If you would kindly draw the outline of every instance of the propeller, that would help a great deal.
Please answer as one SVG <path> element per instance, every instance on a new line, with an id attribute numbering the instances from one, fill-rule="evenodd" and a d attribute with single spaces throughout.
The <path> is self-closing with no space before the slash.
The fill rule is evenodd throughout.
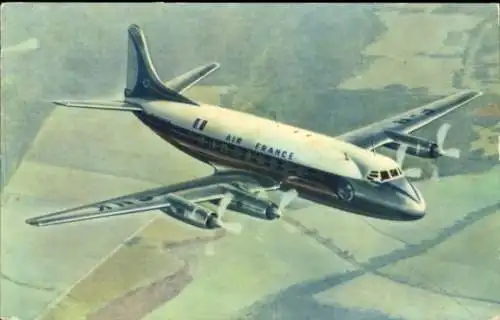
<path id="1" fill-rule="evenodd" d="M 278 212 L 283 212 L 284 209 L 294 200 L 298 197 L 298 192 L 294 189 L 290 189 L 282 194 L 278 203 L 278 209 L 277 207 Z M 280 189 L 273 189 L 271 190 L 261 190 L 256 193 L 256 196 L 261 199 L 270 199 L 269 195 L 269 191 L 276 191 Z"/>
<path id="2" fill-rule="evenodd" d="M 438 151 L 442 157 L 443 156 L 455 159 L 459 159 L 461 153 L 460 149 L 455 148 L 443 149 L 444 142 L 448 133 L 448 132 L 452 125 L 445 123 L 440 126 L 436 135 L 436 142 L 438 146 Z M 438 158 L 433 158 L 431 166 L 432 173 L 429 179 L 432 180 L 439 180 L 439 169 L 437 164 Z"/>
<path id="3" fill-rule="evenodd" d="M 460 150 L 456 148 L 445 149 L 442 147 L 443 145 L 451 125 L 447 123 L 443 123 L 438 130 L 436 137 L 436 142 L 438 146 L 440 155 L 456 159 L 460 158 Z M 398 149 L 396 153 L 396 160 L 398 164 L 402 167 L 404 159 L 406 155 L 407 145 L 401 144 Z M 421 178 L 423 174 L 422 169 L 418 168 L 409 168 L 404 170 L 407 177 L 412 178 Z M 434 180 L 438 179 L 438 168 L 437 164 L 438 158 L 432 159 L 432 174 L 430 179 Z"/>
<path id="4" fill-rule="evenodd" d="M 217 214 L 217 222 L 220 227 L 232 233 L 236 234 L 240 234 L 242 231 L 242 225 L 237 222 L 224 222 L 222 219 L 227 209 L 231 202 L 234 198 L 234 195 L 229 192 L 228 191 L 220 201 L 216 212 Z M 213 256 L 215 253 L 215 244 L 211 241 L 205 245 L 205 254 L 208 256 Z"/>
<path id="5" fill-rule="evenodd" d="M 228 192 L 227 192 L 221 200 L 217 209 L 218 223 L 219 224 L 221 228 L 223 228 L 228 231 L 235 234 L 240 234 L 242 230 L 242 226 L 240 223 L 236 222 L 225 222 L 223 221 L 223 217 L 228 207 L 234 198 L 234 195 Z"/>

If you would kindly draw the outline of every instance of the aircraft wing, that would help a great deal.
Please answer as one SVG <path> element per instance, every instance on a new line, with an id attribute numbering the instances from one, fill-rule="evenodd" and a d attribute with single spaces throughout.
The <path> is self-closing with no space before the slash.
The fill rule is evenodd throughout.
<path id="1" fill-rule="evenodd" d="M 219 69 L 220 65 L 219 63 L 214 62 L 194 69 L 183 74 L 173 79 L 166 82 L 165 85 L 169 88 L 179 93 L 181 93 L 185 91 L 209 75 Z"/>
<path id="2" fill-rule="evenodd" d="M 389 130 L 401 133 L 408 134 L 423 127 L 480 96 L 482 93 L 477 91 L 467 90 L 443 98 L 401 114 L 353 131 L 349 132 L 338 137 L 343 140 L 366 149 L 373 149 L 393 141 L 392 139 L 388 137 L 385 131 Z"/>
<path id="3" fill-rule="evenodd" d="M 276 189 L 276 182 L 264 177 L 259 176 L 242 171 L 227 171 L 216 173 L 210 176 L 197 179 L 169 186 L 165 186 L 94 203 L 52 213 L 27 219 L 25 223 L 35 226 L 42 226 L 60 224 L 107 217 L 114 216 L 123 215 L 167 208 L 185 203 L 192 205 L 206 202 L 221 199 L 228 193 L 230 189 L 229 185 L 240 188 L 244 186 L 244 190 L 250 193 L 254 193 Z"/>

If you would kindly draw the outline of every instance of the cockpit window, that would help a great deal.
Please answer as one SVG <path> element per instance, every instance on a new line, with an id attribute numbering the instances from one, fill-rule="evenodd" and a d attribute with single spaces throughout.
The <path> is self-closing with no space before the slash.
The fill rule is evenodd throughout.
<path id="1" fill-rule="evenodd" d="M 398 168 L 393 168 L 395 169 L 380 171 L 372 171 L 367 175 L 367 179 L 371 181 L 375 181 L 382 182 L 398 177 L 402 175 L 402 171 Z"/>
<path id="2" fill-rule="evenodd" d="M 372 171 L 368 174 L 367 178 L 368 180 L 373 181 L 380 181 L 379 172 L 377 171 Z"/>
<path id="3" fill-rule="evenodd" d="M 382 181 L 387 180 L 390 178 L 389 172 L 387 171 L 381 171 L 381 175 Z"/>
<path id="4" fill-rule="evenodd" d="M 370 172 L 369 176 L 376 178 L 380 177 L 379 176 L 378 172 L 377 171 L 374 171 Z"/>
<path id="5" fill-rule="evenodd" d="M 397 169 L 393 169 L 391 170 L 390 171 L 391 177 L 395 177 L 399 176 L 399 173 Z"/>

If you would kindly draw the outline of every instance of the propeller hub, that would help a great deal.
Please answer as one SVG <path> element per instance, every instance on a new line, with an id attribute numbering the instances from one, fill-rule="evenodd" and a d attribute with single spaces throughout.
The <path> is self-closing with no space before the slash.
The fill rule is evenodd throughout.
<path id="1" fill-rule="evenodd" d="M 437 143 L 435 143 L 430 146 L 430 154 L 432 158 L 437 158 L 443 155 L 442 149 L 440 147 Z"/>
<path id="2" fill-rule="evenodd" d="M 272 204 L 268 206 L 265 211 L 265 216 L 266 214 L 267 219 L 271 220 L 278 219 L 282 216 L 282 212 L 279 208 L 279 207 L 274 204 Z"/>

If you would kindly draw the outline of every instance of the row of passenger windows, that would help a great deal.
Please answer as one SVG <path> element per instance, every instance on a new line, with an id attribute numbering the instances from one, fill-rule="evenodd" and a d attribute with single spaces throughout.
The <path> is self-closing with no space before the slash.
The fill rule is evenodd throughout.
<path id="1" fill-rule="evenodd" d="M 248 161 L 257 165 L 286 172 L 291 175 L 301 176 L 300 177 L 321 179 L 323 175 L 321 172 L 279 159 L 273 157 L 269 155 L 259 153 L 255 151 L 246 149 L 242 147 L 220 141 L 201 135 L 196 135 L 191 132 L 181 133 L 184 139 L 194 144 L 206 147 L 208 145 L 213 150 L 240 160 Z"/>

